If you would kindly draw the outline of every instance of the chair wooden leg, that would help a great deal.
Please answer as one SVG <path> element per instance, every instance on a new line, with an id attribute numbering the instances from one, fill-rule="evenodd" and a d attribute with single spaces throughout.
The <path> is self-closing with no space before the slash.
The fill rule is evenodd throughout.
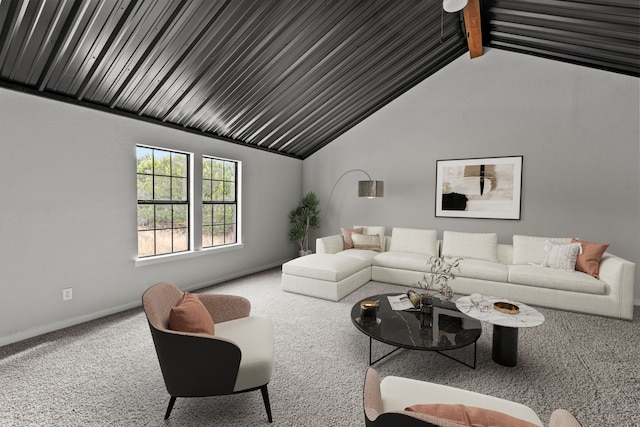
<path id="1" fill-rule="evenodd" d="M 171 396 L 167 409 L 165 415 L 165 420 L 168 419 L 172 410 L 177 397 L 173 396 Z"/>
<path id="2" fill-rule="evenodd" d="M 268 392 L 267 385 L 265 385 L 260 388 L 265 406 L 267 413 L 269 423 L 272 423 L 272 416 L 269 398 Z"/>

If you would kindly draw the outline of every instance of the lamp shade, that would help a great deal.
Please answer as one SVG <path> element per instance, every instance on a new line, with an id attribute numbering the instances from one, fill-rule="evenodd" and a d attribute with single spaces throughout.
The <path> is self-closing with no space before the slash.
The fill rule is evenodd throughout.
<path id="1" fill-rule="evenodd" d="M 366 181 L 358 181 L 358 197 L 365 197 L 369 198 L 384 197 L 384 181 L 379 181 L 370 180 Z"/>
<path id="2" fill-rule="evenodd" d="M 463 9 L 467 4 L 468 0 L 443 0 L 443 7 L 446 12 L 457 12 Z"/>

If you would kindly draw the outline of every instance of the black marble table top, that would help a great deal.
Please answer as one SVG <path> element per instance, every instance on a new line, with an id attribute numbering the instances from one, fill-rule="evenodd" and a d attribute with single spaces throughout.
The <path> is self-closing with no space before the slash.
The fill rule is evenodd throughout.
<path id="1" fill-rule="evenodd" d="M 482 333 L 481 322 L 460 312 L 454 303 L 434 299 L 434 304 L 430 314 L 424 314 L 417 310 L 397 311 L 392 310 L 387 297 L 389 295 L 396 295 L 400 293 L 393 293 L 370 296 L 354 305 L 351 312 L 351 317 L 355 326 L 365 334 L 378 341 L 398 347 L 419 350 L 430 350 L 435 351 L 456 349 L 472 344 L 478 340 Z M 365 301 L 379 301 L 376 322 L 362 322 L 360 318 L 360 302 Z"/>

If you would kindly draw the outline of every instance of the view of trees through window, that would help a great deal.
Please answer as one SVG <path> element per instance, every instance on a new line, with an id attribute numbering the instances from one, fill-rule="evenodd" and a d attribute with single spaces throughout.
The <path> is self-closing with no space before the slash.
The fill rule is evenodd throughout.
<path id="1" fill-rule="evenodd" d="M 188 154 L 153 148 L 137 146 L 137 190 L 138 256 L 143 257 L 185 251 L 189 250 L 189 161 Z"/>
<path id="2" fill-rule="evenodd" d="M 136 145 L 137 165 L 137 213 L 138 257 L 147 257 L 190 250 L 191 234 L 189 222 L 191 203 L 198 203 L 189 200 L 190 189 L 189 174 L 189 154 L 170 150 Z M 239 162 L 211 157 L 202 156 L 202 221 L 201 230 L 195 229 L 195 233 L 202 232 L 202 248 L 236 244 L 238 237 L 237 221 L 238 191 L 238 174 Z"/>
<path id="3" fill-rule="evenodd" d="M 210 247 L 237 243 L 237 162 L 209 157 L 203 157 L 202 196 L 202 247 Z"/>

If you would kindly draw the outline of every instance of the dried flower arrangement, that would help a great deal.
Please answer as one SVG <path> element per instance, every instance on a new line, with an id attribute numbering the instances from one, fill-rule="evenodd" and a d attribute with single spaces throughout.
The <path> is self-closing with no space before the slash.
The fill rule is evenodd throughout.
<path id="1" fill-rule="evenodd" d="M 417 286 L 425 290 L 423 297 L 432 297 L 439 294 L 442 300 L 450 301 L 454 295 L 453 289 L 449 286 L 448 281 L 455 278 L 453 270 L 459 266 L 460 258 L 455 258 L 448 256 L 431 256 L 428 262 L 429 266 L 429 273 L 424 275 L 424 278 L 417 283 Z"/>

